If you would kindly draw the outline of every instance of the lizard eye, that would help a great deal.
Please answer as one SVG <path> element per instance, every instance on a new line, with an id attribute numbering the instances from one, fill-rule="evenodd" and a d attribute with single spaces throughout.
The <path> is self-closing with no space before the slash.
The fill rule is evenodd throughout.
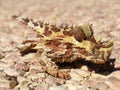
<path id="1" fill-rule="evenodd" d="M 74 28 L 73 29 L 73 34 L 75 39 L 80 42 L 86 38 L 84 33 L 82 29 L 80 27 L 76 27 Z"/>

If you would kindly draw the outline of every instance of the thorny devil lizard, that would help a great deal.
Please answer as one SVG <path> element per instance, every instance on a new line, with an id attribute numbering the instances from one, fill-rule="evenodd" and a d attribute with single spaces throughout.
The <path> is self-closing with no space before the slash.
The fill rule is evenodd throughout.
<path id="1" fill-rule="evenodd" d="M 45 71 L 51 75 L 57 77 L 68 79 L 70 78 L 70 73 L 69 75 L 70 70 L 68 68 L 67 70 L 59 67 L 57 63 L 70 63 L 78 61 L 82 63 L 85 62 L 87 62 L 91 64 L 91 65 L 95 65 L 95 68 L 101 68 L 101 67 L 110 69 L 108 68 L 110 67 L 106 64 L 111 64 L 112 62 L 112 67 L 114 67 L 114 62 L 110 61 L 110 59 L 109 58 L 111 53 L 114 40 L 112 38 L 106 41 L 103 41 L 100 39 L 97 40 L 94 36 L 93 30 L 92 29 L 92 25 L 86 24 L 79 26 L 62 26 L 64 25 L 59 26 L 53 25 L 39 21 L 33 21 L 32 19 L 24 18 L 17 16 L 13 16 L 13 18 L 23 23 L 34 30 L 37 34 L 38 35 L 34 38 L 38 38 L 40 39 L 32 40 L 27 40 L 23 41 L 23 43 L 25 46 L 20 49 L 20 51 L 22 54 L 26 52 L 31 50 L 35 50 L 37 55 L 38 53 L 39 55 L 39 61 Z"/>

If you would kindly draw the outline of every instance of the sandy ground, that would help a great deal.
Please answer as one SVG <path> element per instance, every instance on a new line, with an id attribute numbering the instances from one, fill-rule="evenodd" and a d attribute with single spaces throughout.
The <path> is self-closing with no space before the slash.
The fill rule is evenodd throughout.
<path id="1" fill-rule="evenodd" d="M 92 23 L 93 25 L 94 32 L 97 37 L 108 38 L 111 36 L 114 36 L 114 46 L 113 51 L 111 57 L 116 59 L 115 66 L 116 67 L 120 68 L 120 40 L 120 1 L 118 0 L 5 0 L 0 0 L 0 53 L 6 56 L 6 57 L 10 55 L 12 52 L 16 52 L 16 47 L 24 40 L 27 35 L 32 33 L 31 31 L 29 32 L 28 28 L 27 28 L 23 25 L 15 21 L 11 18 L 11 16 L 16 15 L 20 15 L 26 17 L 32 18 L 36 20 L 40 20 L 51 23 L 59 25 L 62 23 L 66 23 L 70 25 L 72 24 L 75 25 L 79 25 L 85 23 Z"/>

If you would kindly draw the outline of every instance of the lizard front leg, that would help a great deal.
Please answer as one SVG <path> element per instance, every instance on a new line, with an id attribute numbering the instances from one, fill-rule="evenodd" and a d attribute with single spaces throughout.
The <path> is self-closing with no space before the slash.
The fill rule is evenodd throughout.
<path id="1" fill-rule="evenodd" d="M 55 77 L 57 77 L 65 79 L 70 79 L 70 73 L 69 75 L 70 69 L 61 69 L 57 66 L 55 62 L 51 61 L 51 58 L 48 58 L 45 54 L 45 52 L 43 52 L 40 57 L 39 60 L 40 63 L 43 69 L 49 74 Z"/>

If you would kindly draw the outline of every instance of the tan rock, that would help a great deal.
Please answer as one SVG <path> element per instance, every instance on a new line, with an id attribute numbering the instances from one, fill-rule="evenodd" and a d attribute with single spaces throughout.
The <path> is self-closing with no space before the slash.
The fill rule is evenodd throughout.
<path id="1" fill-rule="evenodd" d="M 29 84 L 30 89 L 31 88 L 34 88 L 39 85 L 39 83 L 34 81 L 31 81 Z"/>
<path id="2" fill-rule="evenodd" d="M 115 90 L 119 90 L 120 88 L 120 79 L 118 79 L 115 77 L 109 77 L 109 78 L 105 80 L 105 82 L 108 86 L 114 90 L 115 88 Z"/>
<path id="3" fill-rule="evenodd" d="M 107 77 L 115 77 L 119 79 L 120 79 L 120 71 L 118 70 L 119 71 L 115 71 L 108 75 Z"/>
<path id="4" fill-rule="evenodd" d="M 91 87 L 97 83 L 93 80 L 86 80 L 81 83 L 81 84 L 86 87 Z"/>
<path id="5" fill-rule="evenodd" d="M 75 71 L 71 71 L 70 74 L 72 80 L 80 81 L 84 80 L 84 77 L 80 75 L 76 72 Z"/>
<path id="6" fill-rule="evenodd" d="M 0 70 L 0 77 L 5 77 L 6 75 L 6 73 L 5 72 L 1 72 Z"/>
<path id="7" fill-rule="evenodd" d="M 56 78 L 51 76 L 48 76 L 44 81 L 50 85 L 57 84 L 58 85 L 66 83 L 64 82 L 66 81 L 60 78 Z"/>
<path id="8" fill-rule="evenodd" d="M 75 73 L 77 78 L 76 78 L 76 81 L 78 79 L 79 80 L 79 78 L 80 78 L 81 81 L 83 76 L 83 78 L 89 78 L 90 77 L 90 72 L 85 70 L 81 70 L 81 69 L 72 69 L 70 73 L 72 75 L 73 73 Z M 74 78 L 75 79 L 74 77 L 74 74 L 72 78 Z M 77 76 L 77 73 L 79 76 Z M 80 77 L 79 77 L 80 76 Z"/>
<path id="9" fill-rule="evenodd" d="M 9 85 L 9 81 L 4 77 L 0 76 L 0 87 L 3 88 L 9 88 L 10 86 Z"/>
<path id="10" fill-rule="evenodd" d="M 46 77 L 46 74 L 44 73 L 36 73 L 38 74 L 30 75 L 29 78 L 30 79 L 33 81 L 38 81 L 41 77 L 41 79 Z"/>
<path id="11" fill-rule="evenodd" d="M 68 80 L 67 79 L 66 84 L 81 84 L 81 82 L 76 80 Z"/>
<path id="12" fill-rule="evenodd" d="M 96 84 L 90 89 L 95 90 L 108 90 L 109 88 L 110 87 L 106 84 L 102 82 Z"/>
<path id="13" fill-rule="evenodd" d="M 88 90 L 90 89 L 86 87 L 79 84 L 75 84 L 74 83 L 70 84 L 66 84 L 64 85 L 68 87 L 68 90 Z"/>
<path id="14" fill-rule="evenodd" d="M 92 79 L 99 78 L 104 78 L 102 79 L 106 78 L 106 76 L 101 74 L 95 73 L 91 73 L 91 77 Z"/>
<path id="15" fill-rule="evenodd" d="M 29 74 L 35 74 L 39 72 L 39 70 L 37 69 L 32 68 L 32 70 L 31 68 L 29 72 L 31 73 Z"/>
<path id="16" fill-rule="evenodd" d="M 27 60 L 31 60 L 31 58 L 33 58 L 35 54 L 36 53 L 29 53 L 27 54 L 23 57 L 23 58 Z"/>
<path id="17" fill-rule="evenodd" d="M 21 70 L 28 71 L 29 70 L 29 66 L 25 65 L 27 64 L 21 63 L 17 63 L 15 66 L 15 67 L 17 70 Z"/>
<path id="18" fill-rule="evenodd" d="M 46 90 L 42 87 L 40 86 L 38 86 L 34 88 L 36 89 L 34 90 Z"/>
<path id="19" fill-rule="evenodd" d="M 42 73 L 43 71 L 43 69 L 39 66 L 31 65 L 30 68 L 29 73 L 30 71 L 30 74 Z"/>
<path id="20" fill-rule="evenodd" d="M 11 65 L 3 61 L 0 61 L 0 71 L 2 71 L 10 66 Z"/>
<path id="21" fill-rule="evenodd" d="M 4 71 L 7 75 L 12 76 L 18 76 L 19 74 L 19 72 L 13 67 L 8 67 L 10 68 L 6 68 Z"/>
<path id="22" fill-rule="evenodd" d="M 53 85 L 55 86 L 52 86 L 48 89 L 51 90 L 68 90 L 68 87 L 64 86 L 59 86 Z"/>
<path id="23" fill-rule="evenodd" d="M 87 71 L 89 71 L 89 68 L 85 65 L 83 65 L 80 69 Z"/>
<path id="24" fill-rule="evenodd" d="M 17 53 L 13 54 L 9 53 L 11 54 L 9 54 L 4 58 L 1 60 L 9 64 L 13 64 L 21 60 L 21 59 L 18 55 L 17 57 Z"/>
<path id="25" fill-rule="evenodd" d="M 20 83 L 27 81 L 27 78 L 21 76 L 17 76 L 17 80 L 19 84 Z"/>
<path id="26" fill-rule="evenodd" d="M 27 86 L 23 87 L 21 87 L 20 90 L 32 90 Z"/>
<path id="27" fill-rule="evenodd" d="M 120 57 L 118 57 L 117 59 L 116 57 L 115 68 L 118 69 L 120 68 Z"/>

